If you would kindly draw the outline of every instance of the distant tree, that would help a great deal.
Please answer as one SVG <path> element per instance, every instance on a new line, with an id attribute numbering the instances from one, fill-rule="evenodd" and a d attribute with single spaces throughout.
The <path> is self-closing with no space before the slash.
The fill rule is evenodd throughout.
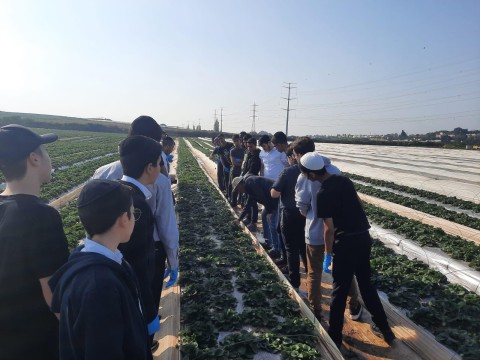
<path id="1" fill-rule="evenodd" d="M 408 139 L 408 136 L 404 130 L 402 130 L 401 134 L 399 136 L 399 140 L 404 140 Z"/>
<path id="2" fill-rule="evenodd" d="M 218 119 L 215 119 L 214 126 L 213 128 L 214 132 L 219 132 L 220 126 Z"/>

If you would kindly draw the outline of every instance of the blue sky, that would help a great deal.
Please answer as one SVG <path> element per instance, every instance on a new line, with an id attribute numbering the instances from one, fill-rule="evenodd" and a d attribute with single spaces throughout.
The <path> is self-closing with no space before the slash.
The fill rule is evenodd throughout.
<path id="1" fill-rule="evenodd" d="M 223 129 L 227 131 L 251 130 L 253 102 L 257 104 L 256 130 L 276 131 L 285 129 L 287 91 L 284 82 L 293 82 L 289 134 L 381 134 L 397 132 L 420 133 L 460 126 L 480 130 L 480 1 L 453 0 L 367 1 L 249 1 L 208 0 L 186 1 L 41 1 L 3 0 L 0 4 L 0 110 L 86 117 L 102 117 L 129 122 L 142 113 L 150 115 L 162 123 L 181 126 L 200 122 L 204 129 L 212 128 L 215 109 L 223 108 Z"/>

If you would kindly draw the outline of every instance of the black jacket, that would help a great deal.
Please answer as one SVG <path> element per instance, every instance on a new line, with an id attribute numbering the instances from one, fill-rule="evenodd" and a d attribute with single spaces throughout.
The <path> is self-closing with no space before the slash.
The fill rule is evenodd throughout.
<path id="1" fill-rule="evenodd" d="M 81 247 L 72 253 L 68 262 L 57 271 L 49 281 L 53 294 L 51 309 L 56 313 L 60 313 L 60 335 L 59 340 L 60 356 L 62 360 L 77 360 L 81 359 L 90 360 L 152 360 L 146 321 L 142 314 L 141 303 L 137 281 L 132 269 L 125 261 L 121 265 L 110 259 L 100 254 L 88 252 L 80 252 Z"/>
<path id="2" fill-rule="evenodd" d="M 247 157 L 246 162 L 241 175 L 243 176 L 247 174 L 256 175 L 258 175 L 260 171 L 261 167 L 261 160 L 259 156 L 260 152 L 260 149 L 255 149 L 254 154 L 248 153 Z"/>
<path id="3" fill-rule="evenodd" d="M 245 191 L 248 196 L 248 200 L 244 210 L 239 216 L 240 219 L 243 219 L 247 214 L 249 208 L 250 202 L 258 202 L 264 206 L 267 214 L 271 213 L 278 208 L 278 199 L 272 198 L 270 194 L 270 190 L 275 182 L 271 179 L 258 176 L 248 175 L 244 178 L 245 186 Z"/>
<path id="4" fill-rule="evenodd" d="M 146 201 L 145 196 L 138 187 L 131 183 L 119 181 L 133 189 L 133 202 L 134 208 L 141 210 L 140 218 L 136 221 L 130 240 L 126 243 L 120 244 L 118 248 L 122 253 L 124 257 L 132 267 L 137 277 L 140 287 L 140 291 L 145 307 L 145 316 L 148 323 L 154 320 L 158 313 L 153 296 L 152 286 L 155 269 L 155 246 L 153 237 L 154 229 L 154 218 L 150 207 Z"/>

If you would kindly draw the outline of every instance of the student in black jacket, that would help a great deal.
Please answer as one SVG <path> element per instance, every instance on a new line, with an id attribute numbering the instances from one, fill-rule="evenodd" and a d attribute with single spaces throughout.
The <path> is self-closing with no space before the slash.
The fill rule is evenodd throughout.
<path id="1" fill-rule="evenodd" d="M 79 215 L 88 235 L 83 245 L 79 246 L 71 255 L 67 263 L 56 272 L 49 282 L 53 292 L 52 311 L 60 314 L 60 359 L 109 360 L 152 360 L 150 342 L 137 280 L 133 270 L 123 258 L 121 253 L 117 248 L 120 244 L 128 242 L 135 225 L 135 217 L 140 215 L 133 206 L 131 188 L 111 180 L 92 180 L 85 185 L 79 197 L 78 204 Z"/>
<path id="2" fill-rule="evenodd" d="M 257 148 L 257 141 L 254 137 L 250 137 L 247 141 L 247 152 L 244 166 L 242 168 L 241 176 L 245 176 L 247 173 L 249 174 L 258 176 L 261 168 L 261 161 L 259 155 L 261 150 Z"/>
<path id="3" fill-rule="evenodd" d="M 121 179 L 121 183 L 130 186 L 133 191 L 133 203 L 135 208 L 139 210 L 140 216 L 135 225 L 130 241 L 120 245 L 119 249 L 133 268 L 139 281 L 140 290 L 145 307 L 145 314 L 148 324 L 148 329 L 153 341 L 153 336 L 159 329 L 158 309 L 153 294 L 153 283 L 155 268 L 154 219 L 153 214 L 147 200 L 153 195 L 147 186 L 153 185 L 160 173 L 162 145 L 150 138 L 144 136 L 136 135 L 127 138 L 121 142 L 119 146 L 120 160 L 124 174 Z M 158 342 L 154 342 L 154 347 L 158 347 Z"/>

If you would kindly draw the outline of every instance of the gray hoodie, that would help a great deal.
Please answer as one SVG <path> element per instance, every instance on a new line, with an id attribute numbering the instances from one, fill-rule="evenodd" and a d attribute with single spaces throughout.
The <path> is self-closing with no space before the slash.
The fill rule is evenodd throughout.
<path id="1" fill-rule="evenodd" d="M 296 205 L 302 215 L 306 216 L 305 237 L 305 243 L 311 245 L 324 245 L 324 238 L 323 221 L 317 217 L 317 192 L 321 187 L 321 183 L 317 181 L 313 182 L 309 180 L 302 174 L 300 174 L 295 188 L 295 197 Z M 332 165 L 330 159 L 322 156 L 325 163 L 326 169 L 330 174 L 341 174 L 341 171 L 336 166 Z"/>

